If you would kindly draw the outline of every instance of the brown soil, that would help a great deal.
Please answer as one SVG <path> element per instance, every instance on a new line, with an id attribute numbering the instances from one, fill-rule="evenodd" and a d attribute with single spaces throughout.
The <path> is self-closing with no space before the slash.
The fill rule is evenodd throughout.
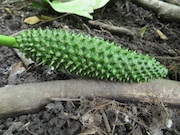
<path id="1" fill-rule="evenodd" d="M 36 113 L 32 113 L 6 118 L 0 119 L 0 134 L 7 135 L 71 135 L 83 133 L 81 135 L 92 134 L 98 134 L 135 135 L 176 135 L 180 134 L 180 111 L 178 108 L 168 107 L 162 103 L 120 103 L 112 100 L 98 99 L 89 100 L 82 98 L 78 101 L 66 100 L 53 102 L 47 105 L 44 110 Z M 34 25 L 28 25 L 23 23 L 22 20 L 27 17 L 37 15 L 44 15 L 54 17 L 60 16 L 63 14 L 56 14 L 40 9 L 34 8 L 29 2 L 25 2 L 0 5 L 0 34 L 6 35 L 10 35 L 23 29 L 32 28 L 43 28 L 47 27 L 54 28 L 66 28 L 94 36 L 97 36 L 113 42 L 131 50 L 135 50 L 140 53 L 147 54 L 156 58 L 161 63 L 166 66 L 169 71 L 167 78 L 173 80 L 180 81 L 180 59 L 176 56 L 180 56 L 180 24 L 175 22 L 169 22 L 160 18 L 152 12 L 144 9 L 129 1 L 122 2 L 117 1 L 111 2 L 101 9 L 95 11 L 93 15 L 94 19 L 110 25 L 118 26 L 122 26 L 130 30 L 135 33 L 134 36 L 131 36 L 123 34 L 115 34 L 100 27 L 95 27 L 89 24 L 87 19 L 74 15 L 67 15 L 55 20 Z M 10 66 L 17 64 L 21 61 L 16 54 L 11 48 L 4 47 L 0 47 L 0 87 L 3 87 L 7 85 L 15 85 L 23 83 L 57 80 L 72 78 L 72 76 L 64 72 L 52 70 L 45 66 L 38 66 L 18 75 L 14 79 L 9 78 Z M 164 33 L 168 38 L 168 40 L 163 40 L 156 32 L 157 29 Z M 146 25 L 147 29 L 142 39 L 140 36 L 138 31 Z"/>

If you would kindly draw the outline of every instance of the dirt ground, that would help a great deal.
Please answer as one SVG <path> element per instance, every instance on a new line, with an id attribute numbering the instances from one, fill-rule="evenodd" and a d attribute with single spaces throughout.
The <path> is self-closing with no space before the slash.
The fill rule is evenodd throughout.
<path id="1" fill-rule="evenodd" d="M 154 13 L 134 4 L 130 1 L 114 1 L 116 2 L 111 2 L 101 9 L 95 11 L 93 15 L 94 19 L 109 25 L 122 26 L 134 33 L 133 37 L 127 34 L 115 33 L 106 30 L 101 27 L 96 27 L 88 23 L 88 19 L 74 15 L 55 14 L 44 10 L 33 7 L 31 3 L 27 2 L 19 2 L 0 4 L 0 34 L 6 35 L 10 35 L 28 28 L 43 28 L 47 27 L 54 28 L 66 28 L 94 36 L 101 37 L 131 50 L 135 50 L 139 53 L 147 54 L 155 58 L 167 68 L 169 72 L 166 79 L 180 81 L 180 59 L 176 56 L 180 56 L 180 24 L 175 22 L 170 22 L 166 20 L 163 20 Z M 6 118 L 0 119 L 0 134 L 5 135 L 77 135 L 75 134 L 84 135 L 96 134 L 99 135 L 165 135 L 180 135 L 180 112 L 179 108 L 165 105 L 159 101 L 158 103 L 122 103 L 112 100 L 102 99 L 96 98 L 91 100 L 83 97 L 75 100 L 68 99 L 57 101 L 53 101 L 49 104 L 41 111 L 36 113 L 32 113 Z M 8 85 L 16 85 L 24 83 L 49 81 L 54 80 L 62 80 L 75 77 L 63 72 L 50 69 L 45 66 L 38 66 L 20 74 L 15 77 L 10 76 L 10 70 L 13 65 L 17 65 L 21 61 L 15 52 L 10 48 L 4 47 L 0 47 L 0 87 L 4 87 Z M 22 22 L 26 17 L 44 15 L 54 17 L 62 16 L 55 20 L 47 22 L 43 22 L 33 25 L 28 25 Z M 157 29 L 164 33 L 168 38 L 168 40 L 163 40 L 156 32 Z M 147 29 L 142 39 L 140 36 L 139 30 L 146 25 Z"/>

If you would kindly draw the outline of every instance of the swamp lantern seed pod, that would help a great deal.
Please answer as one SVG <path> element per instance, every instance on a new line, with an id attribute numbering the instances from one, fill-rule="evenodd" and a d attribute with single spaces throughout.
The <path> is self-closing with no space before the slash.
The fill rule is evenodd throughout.
<path id="1" fill-rule="evenodd" d="M 166 76 L 168 72 L 166 68 L 153 58 L 146 55 L 139 54 L 134 51 L 131 51 L 108 41 L 105 41 L 96 37 L 85 36 L 80 33 L 70 32 L 62 30 L 49 30 L 48 28 L 44 30 L 40 29 L 36 30 L 35 29 L 29 30 L 19 33 L 19 36 L 15 37 L 15 43 L 10 47 L 15 47 L 19 49 L 27 58 L 30 58 L 37 62 L 41 62 L 46 65 L 53 66 L 55 69 L 64 70 L 73 74 L 77 74 L 81 76 L 92 78 L 107 80 L 115 81 L 130 82 L 141 82 L 148 81 L 152 79 L 161 78 Z"/>

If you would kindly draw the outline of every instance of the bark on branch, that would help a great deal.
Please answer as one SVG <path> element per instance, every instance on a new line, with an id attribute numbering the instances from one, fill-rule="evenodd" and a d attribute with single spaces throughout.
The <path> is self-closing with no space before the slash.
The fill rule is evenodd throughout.
<path id="1" fill-rule="evenodd" d="M 0 88 L 0 117 L 5 116 L 9 114 L 21 113 L 34 111 L 39 109 L 45 105 L 50 102 L 48 98 L 77 98 L 83 96 L 88 98 L 99 97 L 107 98 L 111 99 L 115 99 L 119 101 L 137 101 L 148 102 L 161 101 L 173 105 L 180 105 L 180 83 L 176 81 L 166 80 L 163 79 L 159 80 L 155 80 L 148 83 L 147 82 L 143 83 L 132 83 L 110 82 L 106 81 L 92 80 L 73 79 L 71 80 L 64 80 L 47 82 L 37 83 L 30 83 L 9 87 L 4 87 Z"/>
<path id="2" fill-rule="evenodd" d="M 133 2 L 142 6 L 143 7 L 153 11 L 159 15 L 160 17 L 168 20 L 173 21 L 173 20 L 178 21 L 180 22 L 180 7 L 172 4 L 167 3 L 162 1 L 156 0 L 132 0 Z"/>

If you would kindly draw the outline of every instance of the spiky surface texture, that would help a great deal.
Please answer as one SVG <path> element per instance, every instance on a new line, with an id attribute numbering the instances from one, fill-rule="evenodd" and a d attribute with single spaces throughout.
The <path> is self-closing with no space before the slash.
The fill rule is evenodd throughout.
<path id="1" fill-rule="evenodd" d="M 73 74 L 77 74 L 81 76 L 85 76 L 90 78 L 94 78 L 114 81 L 131 82 L 141 82 L 148 81 L 151 79 L 161 78 L 167 75 L 167 69 L 153 58 L 152 58 L 147 55 L 138 54 L 134 51 L 130 51 L 117 45 L 96 37 L 85 36 L 71 32 L 61 30 L 50 30 L 48 29 L 44 30 L 40 29 L 36 30 L 33 29 L 22 32 L 16 38 L 20 51 L 24 53 L 27 58 L 30 58 L 37 62 L 41 62 L 46 65 L 52 66 L 56 69 L 65 70 Z"/>

